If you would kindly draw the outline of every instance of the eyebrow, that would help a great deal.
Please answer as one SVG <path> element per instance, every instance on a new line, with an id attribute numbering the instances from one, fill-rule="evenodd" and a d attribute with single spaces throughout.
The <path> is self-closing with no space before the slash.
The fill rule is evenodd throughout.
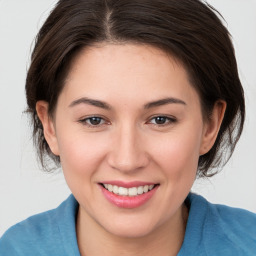
<path id="1" fill-rule="evenodd" d="M 80 104 L 86 104 L 95 106 L 100 108 L 109 110 L 111 109 L 110 105 L 102 101 L 97 100 L 88 98 L 87 97 L 83 97 L 73 101 L 69 106 L 69 107 L 73 107 Z"/>
<path id="2" fill-rule="evenodd" d="M 105 102 L 99 100 L 87 98 L 88 97 L 83 97 L 73 101 L 69 106 L 69 107 L 73 107 L 78 105 L 81 104 L 86 104 L 95 106 L 103 109 L 110 110 L 111 110 L 111 106 Z M 169 98 L 164 98 L 159 100 L 150 102 L 144 105 L 144 109 L 147 109 L 164 105 L 169 104 L 179 104 L 186 105 L 186 103 L 185 102 L 181 100 L 176 98 L 168 97 Z"/>
<path id="3" fill-rule="evenodd" d="M 181 100 L 176 98 L 168 97 L 169 98 L 164 98 L 156 101 L 150 102 L 145 105 L 144 106 L 145 109 L 147 109 L 160 106 L 168 104 L 179 104 L 186 105 L 186 103 L 185 102 Z"/>

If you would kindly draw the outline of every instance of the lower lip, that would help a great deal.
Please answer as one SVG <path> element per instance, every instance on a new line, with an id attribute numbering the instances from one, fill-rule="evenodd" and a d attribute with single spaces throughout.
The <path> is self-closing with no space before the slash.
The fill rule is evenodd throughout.
<path id="1" fill-rule="evenodd" d="M 129 208 L 127 209 L 135 208 L 139 207 L 143 205 L 148 201 L 150 200 L 150 199 L 154 194 L 159 186 L 154 187 L 153 189 L 146 193 L 140 194 L 142 195 L 132 196 L 123 196 L 117 195 L 111 192 L 104 188 L 100 185 L 101 191 L 102 189 L 103 194 L 107 200 L 116 206 L 122 208 Z"/>

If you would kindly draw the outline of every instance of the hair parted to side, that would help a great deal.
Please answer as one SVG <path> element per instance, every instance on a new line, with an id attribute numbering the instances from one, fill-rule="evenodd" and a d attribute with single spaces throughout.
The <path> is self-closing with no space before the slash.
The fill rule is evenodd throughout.
<path id="1" fill-rule="evenodd" d="M 226 101 L 227 107 L 222 125 L 215 143 L 211 150 L 199 158 L 198 171 L 198 176 L 211 176 L 215 174 L 217 167 L 221 166 L 229 159 L 242 132 L 245 115 L 245 107 L 243 89 L 238 74 L 237 65 L 233 47 L 229 33 L 219 18 L 219 14 L 214 8 L 199 0 L 60 0 L 57 4 L 40 30 L 37 37 L 26 81 L 26 91 L 28 110 L 32 117 L 34 141 L 38 151 L 39 158 L 44 169 L 48 170 L 47 157 L 59 165 L 60 159 L 52 153 L 44 137 L 42 125 L 36 113 L 36 101 L 43 100 L 49 103 L 49 115 L 53 114 L 60 93 L 72 61 L 82 49 L 102 42 L 113 43 L 132 43 L 150 45 L 161 49 L 175 58 L 183 64 L 188 73 L 192 84 L 200 96 L 203 116 L 209 119 L 215 102 L 219 100 Z"/>

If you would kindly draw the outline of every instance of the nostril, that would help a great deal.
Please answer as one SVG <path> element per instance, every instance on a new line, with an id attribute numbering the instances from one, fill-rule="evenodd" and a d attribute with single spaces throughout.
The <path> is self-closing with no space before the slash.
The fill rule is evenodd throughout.
<path id="1" fill-rule="evenodd" d="M 141 152 L 142 153 L 137 152 L 136 154 L 132 155 L 126 152 L 122 155 L 121 156 L 121 151 L 120 154 L 113 155 L 115 154 L 110 155 L 108 159 L 108 163 L 113 169 L 118 170 L 122 172 L 131 172 L 138 171 L 144 168 L 148 165 L 149 161 L 148 157 L 143 153 Z"/>

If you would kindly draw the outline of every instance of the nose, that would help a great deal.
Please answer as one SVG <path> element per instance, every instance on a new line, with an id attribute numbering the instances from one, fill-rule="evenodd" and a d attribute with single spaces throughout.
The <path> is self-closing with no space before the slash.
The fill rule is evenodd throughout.
<path id="1" fill-rule="evenodd" d="M 143 135 L 133 127 L 128 125 L 124 125 L 123 127 L 114 132 L 113 136 L 111 141 L 113 142 L 111 148 L 112 149 L 109 153 L 108 158 L 108 162 L 111 167 L 124 173 L 128 173 L 133 172 L 146 167 L 149 162 L 149 157 L 145 149 L 145 146 L 142 139 Z"/>

